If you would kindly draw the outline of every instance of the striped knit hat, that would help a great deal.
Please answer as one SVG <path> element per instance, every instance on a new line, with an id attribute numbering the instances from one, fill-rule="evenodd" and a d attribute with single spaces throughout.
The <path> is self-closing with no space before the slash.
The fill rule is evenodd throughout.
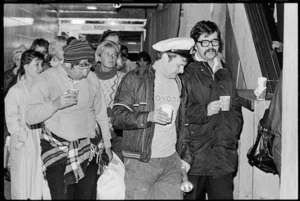
<path id="1" fill-rule="evenodd" d="M 95 60 L 95 53 L 91 46 L 89 45 L 87 41 L 80 41 L 75 39 L 71 41 L 69 45 L 64 46 L 63 51 L 64 49 L 64 62 L 67 63 L 75 63 L 81 60 L 87 59 L 94 60 Z"/>

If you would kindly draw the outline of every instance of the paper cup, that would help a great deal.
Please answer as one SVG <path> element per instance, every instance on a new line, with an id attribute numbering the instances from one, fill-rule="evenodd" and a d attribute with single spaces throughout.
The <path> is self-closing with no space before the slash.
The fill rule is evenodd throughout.
<path id="1" fill-rule="evenodd" d="M 188 193 L 186 192 L 190 192 L 193 188 L 193 184 L 191 182 L 187 181 L 183 182 L 181 185 L 181 189 L 182 191 Z"/>
<path id="2" fill-rule="evenodd" d="M 68 93 L 71 94 L 75 94 L 76 96 L 76 100 L 78 97 L 79 90 L 77 89 L 68 89 Z"/>
<path id="3" fill-rule="evenodd" d="M 163 105 L 162 106 L 161 104 L 160 109 L 168 114 L 168 116 L 171 120 L 172 122 L 173 111 L 173 107 L 171 105 L 165 104 Z"/>
<path id="4" fill-rule="evenodd" d="M 224 111 L 229 111 L 230 109 L 230 96 L 220 96 L 221 110 Z"/>
<path id="5" fill-rule="evenodd" d="M 257 83 L 259 87 L 266 87 L 267 82 L 267 78 L 265 77 L 258 77 Z"/>

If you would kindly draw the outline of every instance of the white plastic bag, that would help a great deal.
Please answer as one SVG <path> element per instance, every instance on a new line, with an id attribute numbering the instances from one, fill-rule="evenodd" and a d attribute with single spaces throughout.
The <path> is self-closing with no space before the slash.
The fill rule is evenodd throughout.
<path id="1" fill-rule="evenodd" d="M 125 199 L 125 186 L 124 179 L 125 171 L 125 167 L 123 163 L 117 155 L 113 152 L 113 158 L 106 168 L 105 169 L 103 173 L 100 177 L 97 182 L 97 200 L 107 200 L 111 199 L 116 200 L 118 199 L 123 200 Z"/>

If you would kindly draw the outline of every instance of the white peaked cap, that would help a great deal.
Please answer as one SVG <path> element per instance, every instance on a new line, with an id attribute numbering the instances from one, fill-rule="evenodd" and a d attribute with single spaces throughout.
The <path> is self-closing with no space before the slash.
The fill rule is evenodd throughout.
<path id="1" fill-rule="evenodd" d="M 193 47 L 195 43 L 193 39 L 192 38 L 182 37 L 175 37 L 177 38 L 172 38 L 160 41 L 156 43 L 152 46 L 153 49 L 157 51 L 162 52 L 181 50 L 189 50 Z"/>

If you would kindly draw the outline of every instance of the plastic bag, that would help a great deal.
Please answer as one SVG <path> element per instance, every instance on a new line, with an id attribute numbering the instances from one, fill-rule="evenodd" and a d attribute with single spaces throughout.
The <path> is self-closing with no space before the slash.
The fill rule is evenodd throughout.
<path id="1" fill-rule="evenodd" d="M 123 200 L 125 199 L 125 186 L 124 179 L 125 171 L 125 167 L 123 163 L 117 155 L 113 152 L 113 158 L 110 163 L 106 167 L 103 173 L 100 177 L 97 182 L 97 200 L 107 200 L 112 199 L 114 200 L 118 199 Z"/>

